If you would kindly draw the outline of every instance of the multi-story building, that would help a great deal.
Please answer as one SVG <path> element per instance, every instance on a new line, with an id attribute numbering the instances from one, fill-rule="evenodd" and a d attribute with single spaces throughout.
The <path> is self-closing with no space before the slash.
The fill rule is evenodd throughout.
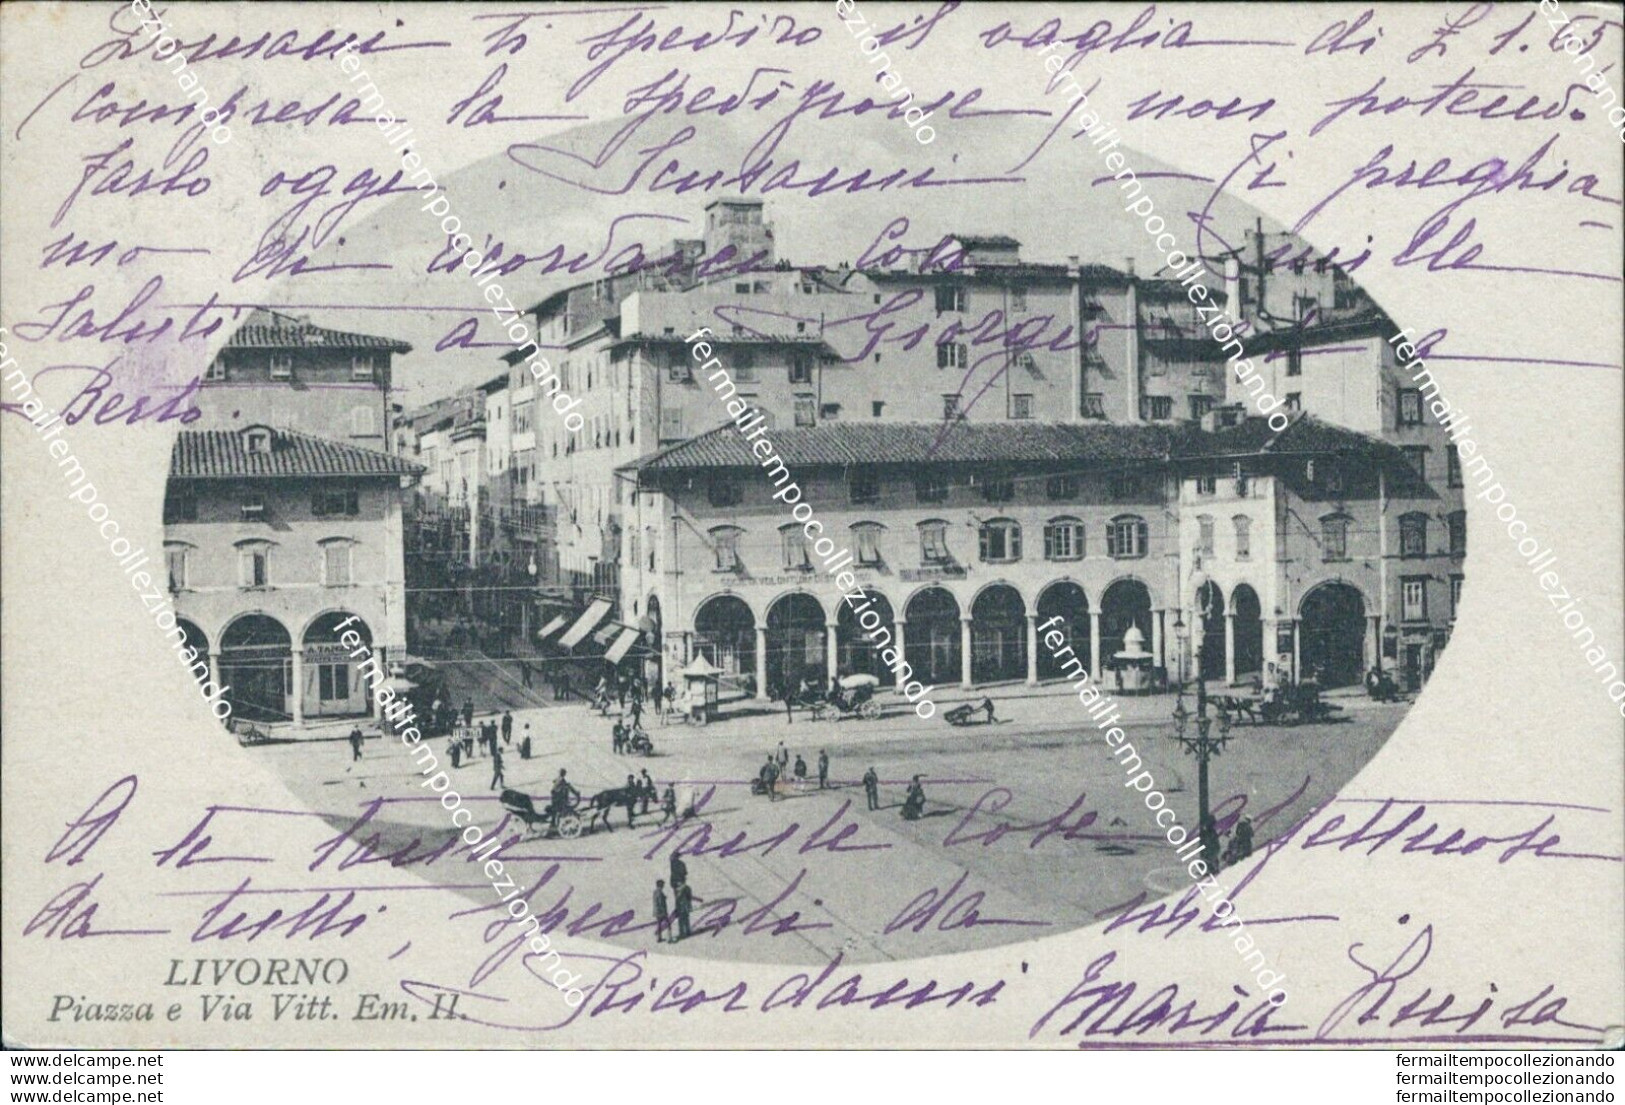
<path id="1" fill-rule="evenodd" d="M 406 342 L 317 326 L 308 319 L 266 309 L 255 309 L 209 365 L 195 404 L 204 414 L 190 426 L 194 429 L 239 430 L 251 424 L 291 430 L 386 453 L 394 451 L 392 406 L 389 399 L 393 356 L 411 352 Z"/>
<path id="2" fill-rule="evenodd" d="M 1459 549 L 1418 542 L 1412 530 L 1418 509 L 1441 498 L 1393 444 L 1300 415 L 1280 434 L 1236 408 L 1222 408 L 1199 425 L 958 425 L 944 436 L 937 425 L 880 424 L 782 428 L 766 437 L 816 511 L 823 533 L 852 555 L 850 588 L 860 587 L 922 680 L 963 685 L 1055 675 L 1051 650 L 1036 648 L 1036 625 L 1056 619 L 1072 650 L 1097 678 L 1106 678 L 1134 626 L 1158 669 L 1179 675 L 1175 623 L 1191 626 L 1205 675 L 1230 682 L 1268 673 L 1267 665 L 1343 685 L 1377 663 L 1379 640 L 1427 641 L 1427 653 L 1404 651 L 1399 667 L 1419 685 L 1453 618 L 1460 591 L 1415 579 L 1459 564 Z M 630 466 L 634 525 L 653 539 L 623 577 L 624 594 L 657 628 L 669 668 L 701 655 L 764 695 L 787 679 L 866 671 L 889 678 L 802 525 L 792 518 L 744 436 L 728 426 L 655 452 Z"/>
<path id="3" fill-rule="evenodd" d="M 405 651 L 406 598 L 402 542 L 402 492 L 422 469 L 397 456 L 263 424 L 250 424 L 234 430 L 181 430 L 173 450 L 164 513 L 168 585 L 189 645 L 208 657 L 212 680 L 222 686 L 236 716 L 251 720 L 302 723 L 316 718 L 367 714 L 369 696 L 339 635 L 353 629 L 383 663 Z"/>

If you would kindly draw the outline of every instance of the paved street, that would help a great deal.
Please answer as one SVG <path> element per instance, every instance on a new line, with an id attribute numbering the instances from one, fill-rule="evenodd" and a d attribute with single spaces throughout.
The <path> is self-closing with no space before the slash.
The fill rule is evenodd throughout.
<path id="1" fill-rule="evenodd" d="M 682 849 L 697 902 L 685 954 L 783 962 L 819 962 L 841 949 L 853 960 L 900 959 L 1005 943 L 1092 923 L 1099 913 L 1145 892 L 1151 900 L 1188 885 L 1188 878 L 1095 726 L 1064 686 L 995 696 L 1003 722 L 955 729 L 940 718 L 959 698 L 940 691 L 937 717 L 921 721 L 888 693 L 888 715 L 876 721 L 813 722 L 804 713 L 787 725 L 782 710 L 732 718 L 703 727 L 653 725 L 654 757 L 616 756 L 610 751 L 610 721 L 576 703 L 516 712 L 515 742 L 505 753 L 507 784 L 536 796 L 539 808 L 559 767 L 588 797 L 647 767 L 659 785 L 689 783 L 701 799 L 700 815 L 676 828 L 658 828 L 658 804 L 628 833 L 623 810 L 613 812 L 613 832 L 598 831 L 571 841 L 530 838 L 502 850 L 523 886 L 544 876 L 552 862 L 510 862 L 524 856 L 568 857 L 530 899 L 533 913 L 563 919 L 555 933 L 581 932 L 628 947 L 654 947 L 650 898 L 656 878 L 667 878 L 672 849 Z M 1378 749 L 1408 707 L 1378 706 L 1353 696 L 1336 699 L 1345 709 L 1335 723 L 1285 728 L 1240 724 L 1212 769 L 1213 804 L 1223 827 L 1244 809 L 1255 819 L 1258 846 L 1339 789 Z M 256 749 L 313 808 L 337 814 L 379 797 L 393 800 L 425 795 L 409 756 L 397 742 L 371 739 L 357 764 L 344 743 L 312 742 Z M 1195 829 L 1196 763 L 1168 738 L 1173 696 L 1121 701 L 1128 737 L 1186 828 Z M 780 739 L 815 772 L 818 749 L 831 753 L 832 790 L 784 794 L 776 803 L 749 793 L 748 781 Z M 451 831 L 446 810 L 430 800 L 389 804 L 362 836 L 380 833 L 380 852 L 420 837 L 431 847 Z M 487 831 L 503 819 L 483 756 L 450 774 Z M 914 823 L 900 818 L 903 792 L 914 773 L 924 774 L 928 814 Z M 882 780 L 880 810 L 868 812 L 859 777 L 872 764 Z M 515 745 L 529 721 L 538 754 L 523 762 Z"/>

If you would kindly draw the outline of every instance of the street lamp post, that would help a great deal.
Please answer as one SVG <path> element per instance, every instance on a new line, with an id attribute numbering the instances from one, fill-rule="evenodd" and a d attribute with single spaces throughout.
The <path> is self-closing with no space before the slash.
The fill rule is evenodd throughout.
<path id="1" fill-rule="evenodd" d="M 1182 676 L 1173 717 L 1177 728 L 1172 738 L 1179 742 L 1186 754 L 1196 756 L 1198 768 L 1198 827 L 1204 845 L 1203 852 L 1210 868 L 1217 870 L 1217 836 L 1210 810 L 1209 789 L 1209 764 L 1211 759 L 1221 753 L 1229 738 L 1231 720 L 1227 711 L 1219 710 L 1217 736 L 1212 731 L 1214 718 L 1209 717 L 1204 675 L 1201 662 L 1207 620 L 1203 593 L 1209 578 L 1198 568 L 1191 579 L 1194 591 L 1193 619 L 1199 619 L 1194 652 L 1196 687 L 1195 734 L 1190 733 L 1192 716 L 1184 705 L 1184 670 L 1192 631 L 1177 614 L 1174 631 L 1180 642 Z"/>

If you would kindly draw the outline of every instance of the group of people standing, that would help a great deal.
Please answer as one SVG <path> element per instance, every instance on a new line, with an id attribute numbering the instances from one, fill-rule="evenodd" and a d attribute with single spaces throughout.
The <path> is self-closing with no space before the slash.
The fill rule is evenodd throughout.
<path id="1" fill-rule="evenodd" d="M 767 754 L 766 761 L 758 773 L 758 790 L 768 795 L 773 802 L 777 799 L 777 783 L 788 775 L 794 779 L 797 786 L 805 786 L 808 774 L 808 765 L 800 753 L 795 754 L 793 768 L 790 764 L 790 754 L 782 740 L 775 751 Z M 817 758 L 817 768 L 818 790 L 829 789 L 829 768 L 830 762 L 827 750 L 820 749 Z"/>
<path id="2" fill-rule="evenodd" d="M 671 888 L 675 901 L 675 919 L 668 909 L 665 880 L 656 880 L 653 896 L 653 909 L 655 920 L 656 941 L 660 943 L 670 942 L 675 943 L 691 935 L 691 910 L 694 902 L 704 900 L 694 897 L 688 882 L 688 869 L 679 851 L 673 850 L 670 865 Z"/>

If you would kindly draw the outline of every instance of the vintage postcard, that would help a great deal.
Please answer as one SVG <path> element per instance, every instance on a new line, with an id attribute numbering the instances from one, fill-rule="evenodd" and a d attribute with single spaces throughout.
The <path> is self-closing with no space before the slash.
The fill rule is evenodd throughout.
<path id="1" fill-rule="evenodd" d="M 614 4 L 110 2 L 0 8 L 0 446 L 3 450 L 3 1029 L 7 1046 L 83 1048 L 1609 1048 L 1625 1042 L 1625 622 L 1621 610 L 1625 28 L 1618 3 L 708 3 Z"/>

